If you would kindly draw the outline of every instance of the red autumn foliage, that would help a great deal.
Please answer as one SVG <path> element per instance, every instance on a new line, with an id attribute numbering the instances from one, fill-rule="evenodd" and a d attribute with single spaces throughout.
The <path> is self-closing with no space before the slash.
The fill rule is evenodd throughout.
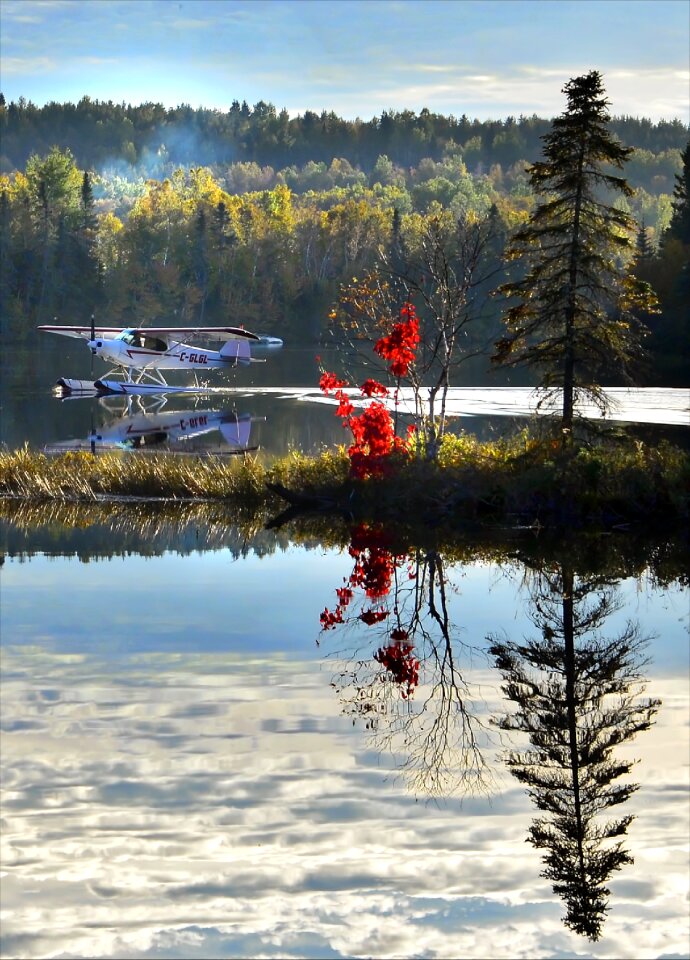
<path id="1" fill-rule="evenodd" d="M 361 385 L 360 389 L 363 395 L 367 397 L 382 396 L 388 396 L 389 392 L 387 388 L 376 380 L 369 378 Z"/>
<path id="2" fill-rule="evenodd" d="M 351 574 L 344 586 L 336 589 L 338 604 L 333 612 L 326 608 L 320 616 L 322 630 L 334 629 L 337 624 L 344 623 L 344 610 L 354 599 L 354 588 L 362 588 L 368 600 L 380 600 L 389 593 L 395 569 L 402 563 L 403 558 L 393 556 L 389 548 L 389 540 L 380 528 L 360 524 L 352 531 L 349 552 L 355 563 Z M 357 618 L 366 623 L 374 623 L 379 622 L 388 616 L 388 611 L 368 609 Z"/>
<path id="3" fill-rule="evenodd" d="M 390 454 L 406 450 L 405 442 L 396 435 L 390 412 L 384 404 L 375 399 L 359 416 L 354 416 L 354 405 L 346 393 L 347 381 L 341 380 L 332 372 L 323 372 L 319 383 L 321 391 L 326 395 L 333 393 L 338 402 L 335 414 L 343 418 L 343 425 L 349 427 L 353 436 L 353 443 L 348 449 L 351 476 L 356 479 L 385 476 L 391 465 Z M 398 378 L 407 374 L 414 359 L 419 337 L 419 324 L 413 304 L 405 303 L 400 312 L 401 320 L 393 326 L 391 333 L 376 342 L 374 349 L 380 356 L 389 361 L 389 371 Z M 362 395 L 368 398 L 389 396 L 388 388 L 370 377 L 360 387 Z M 408 439 L 414 429 L 408 427 Z"/>
<path id="4" fill-rule="evenodd" d="M 339 605 L 333 612 L 326 607 L 320 616 L 320 619 L 322 630 L 334 629 L 337 623 L 344 623 L 342 609 Z"/>
<path id="5" fill-rule="evenodd" d="M 339 401 L 339 404 L 336 410 L 336 415 L 345 418 L 350 417 L 354 410 L 354 406 L 347 395 L 341 390 L 336 391 L 336 397 Z"/>
<path id="6" fill-rule="evenodd" d="M 353 531 L 349 552 L 356 562 L 349 580 L 350 585 L 363 588 L 368 599 L 380 599 L 389 593 L 394 572 L 399 562 L 398 558 L 394 557 L 387 546 L 386 539 L 378 529 L 361 525 Z"/>
<path id="7" fill-rule="evenodd" d="M 348 386 L 347 381 L 339 380 L 334 373 L 324 371 L 319 382 L 319 386 L 322 392 L 327 395 L 331 392 Z"/>
<path id="8" fill-rule="evenodd" d="M 401 321 L 395 324 L 390 334 L 379 339 L 374 347 L 375 352 L 389 362 L 389 370 L 395 377 L 402 377 L 407 375 L 415 357 L 416 349 L 420 339 L 419 330 L 419 323 L 414 306 L 410 303 L 405 303 L 401 310 Z"/>

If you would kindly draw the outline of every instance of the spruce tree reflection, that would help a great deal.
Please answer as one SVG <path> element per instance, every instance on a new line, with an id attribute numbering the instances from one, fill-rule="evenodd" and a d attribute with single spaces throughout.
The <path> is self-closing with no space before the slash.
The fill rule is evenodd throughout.
<path id="1" fill-rule="evenodd" d="M 497 721 L 503 730 L 528 734 L 531 749 L 510 751 L 505 759 L 512 775 L 527 786 L 529 795 L 543 815 L 533 821 L 527 838 L 536 847 L 545 851 L 543 875 L 566 904 L 565 926 L 593 941 L 599 938 L 607 910 L 607 881 L 613 872 L 634 861 L 621 842 L 633 817 L 607 819 L 601 816 L 610 808 L 626 802 L 638 785 L 613 783 L 631 769 L 633 761 L 614 759 L 613 749 L 650 727 L 661 701 L 641 698 L 644 640 L 637 625 L 629 621 L 619 635 L 608 639 L 599 632 L 604 622 L 618 607 L 614 586 L 605 582 L 577 578 L 571 565 L 563 562 L 557 569 L 536 573 L 531 590 L 531 619 L 541 635 L 522 644 L 491 638 L 490 652 L 504 678 L 503 692 L 518 708 Z"/>
<path id="2" fill-rule="evenodd" d="M 488 773 L 481 751 L 482 726 L 471 710 L 471 692 L 460 673 L 456 656 L 461 648 L 450 619 L 447 593 L 450 586 L 442 557 L 434 550 L 414 550 L 396 555 L 384 530 L 362 524 L 353 530 L 349 551 L 354 560 L 353 573 L 336 592 L 339 601 L 333 610 L 326 608 L 321 615 L 322 631 L 346 631 L 349 640 L 361 641 L 362 633 L 345 630 L 357 623 L 367 624 L 366 653 L 350 644 L 328 652 L 343 664 L 331 683 L 341 698 L 345 712 L 364 721 L 378 751 L 390 751 L 397 759 L 399 769 L 407 774 L 414 792 L 429 796 L 486 791 Z"/>

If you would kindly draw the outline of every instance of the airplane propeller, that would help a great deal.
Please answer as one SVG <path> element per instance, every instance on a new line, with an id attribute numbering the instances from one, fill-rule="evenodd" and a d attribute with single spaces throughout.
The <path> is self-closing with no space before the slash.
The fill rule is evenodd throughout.
<path id="1" fill-rule="evenodd" d="M 95 340 L 95 315 L 92 311 L 91 318 L 90 342 L 93 344 Z M 90 369 L 91 379 L 93 382 L 94 364 L 94 358 L 96 354 L 96 350 L 93 345 L 91 348 L 91 364 Z"/>

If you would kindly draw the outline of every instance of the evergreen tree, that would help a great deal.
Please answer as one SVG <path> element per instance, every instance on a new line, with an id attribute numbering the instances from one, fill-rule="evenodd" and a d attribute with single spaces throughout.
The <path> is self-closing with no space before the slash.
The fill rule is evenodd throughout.
<path id="1" fill-rule="evenodd" d="M 16 272 L 12 254 L 13 252 L 11 230 L 12 226 L 10 206 L 7 191 L 3 189 L 0 193 L 0 321 L 3 325 L 2 330 L 8 314 L 13 292 L 16 288 Z"/>
<path id="2" fill-rule="evenodd" d="M 616 609 L 615 596 L 609 585 L 577 579 L 571 563 L 565 562 L 555 569 L 538 573 L 532 593 L 530 618 L 542 636 L 521 643 L 493 639 L 489 650 L 503 676 L 505 696 L 517 705 L 517 712 L 499 718 L 500 728 L 528 735 L 531 749 L 509 751 L 506 761 L 512 775 L 527 786 L 529 795 L 543 815 L 533 821 L 527 838 L 536 847 L 545 851 L 543 876 L 552 882 L 554 891 L 567 903 L 566 926 L 592 940 L 598 940 L 608 907 L 606 882 L 612 873 L 633 860 L 620 841 L 633 817 L 625 816 L 610 821 L 601 817 L 610 808 L 625 802 L 638 786 L 612 783 L 631 769 L 633 760 L 616 760 L 613 749 L 651 726 L 660 701 L 638 699 L 643 687 L 640 652 L 643 643 L 637 626 L 629 621 L 618 637 L 606 638 L 599 631 L 605 619 Z"/>
<path id="3" fill-rule="evenodd" d="M 683 169 L 676 177 L 672 217 L 668 228 L 662 236 L 658 255 L 651 264 L 662 307 L 661 315 L 652 326 L 651 350 L 654 361 L 654 381 L 667 386 L 684 387 L 690 384 L 687 359 L 690 348 L 690 262 L 690 140 L 682 153 Z"/>
<path id="4" fill-rule="evenodd" d="M 641 262 L 646 263 L 652 259 L 654 252 L 644 220 L 642 220 L 637 233 L 635 249 L 635 258 L 637 265 Z"/>
<path id="5" fill-rule="evenodd" d="M 203 325 L 209 289 L 208 235 L 206 214 L 204 208 L 200 205 L 196 214 L 195 227 L 195 240 L 193 252 L 193 264 L 194 284 L 199 296 L 198 322 Z"/>
<path id="6" fill-rule="evenodd" d="M 543 137 L 545 158 L 528 168 L 531 185 L 539 201 L 526 226 L 512 237 L 507 258 L 523 260 L 527 270 L 520 279 L 503 284 L 498 291 L 513 301 L 504 317 L 508 332 L 498 343 L 493 362 L 510 366 L 527 365 L 541 371 L 541 386 L 549 396 L 562 389 L 562 428 L 564 444 L 571 440 L 575 403 L 581 395 L 607 409 L 599 380 L 602 374 L 626 374 L 632 361 L 640 354 L 641 330 L 632 308 L 653 307 L 654 299 L 649 287 L 625 271 L 620 259 L 631 252 L 635 222 L 627 213 L 603 201 L 604 192 L 616 192 L 626 198 L 634 193 L 624 178 L 607 171 L 620 170 L 633 150 L 620 145 L 608 131 L 609 116 L 600 73 L 594 71 L 569 81 L 563 89 L 568 101 L 565 113 L 553 121 L 552 131 Z"/>
<path id="7" fill-rule="evenodd" d="M 690 139 L 681 155 L 683 166 L 681 173 L 676 175 L 676 180 L 674 188 L 673 214 L 668 229 L 665 234 L 665 238 L 675 238 L 685 245 L 690 245 Z"/>
<path id="8" fill-rule="evenodd" d="M 76 309 L 82 318 L 90 316 L 94 309 L 99 306 L 102 298 L 103 270 L 97 250 L 98 220 L 96 215 L 91 178 L 88 172 L 84 172 L 82 179 L 80 213 L 77 225 L 73 235 L 73 241 L 75 248 L 75 258 L 81 270 L 80 294 Z"/>

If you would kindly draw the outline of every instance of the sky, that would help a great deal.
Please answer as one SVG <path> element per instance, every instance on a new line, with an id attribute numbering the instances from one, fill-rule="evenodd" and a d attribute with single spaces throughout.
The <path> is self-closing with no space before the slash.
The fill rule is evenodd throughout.
<path id="1" fill-rule="evenodd" d="M 550 117 L 563 112 L 562 87 L 569 79 L 595 69 L 602 72 L 612 114 L 689 121 L 690 92 L 690 3 L 681 0 L 333 0 L 0 0 L 0 87 L 8 103 L 22 96 L 40 106 L 50 101 L 77 102 L 83 97 L 135 104 L 150 101 L 226 110 L 235 99 L 253 105 L 262 100 L 295 116 L 306 111 L 332 111 L 343 118 L 368 120 L 386 110 L 429 111 L 481 119 L 534 114 Z"/>

